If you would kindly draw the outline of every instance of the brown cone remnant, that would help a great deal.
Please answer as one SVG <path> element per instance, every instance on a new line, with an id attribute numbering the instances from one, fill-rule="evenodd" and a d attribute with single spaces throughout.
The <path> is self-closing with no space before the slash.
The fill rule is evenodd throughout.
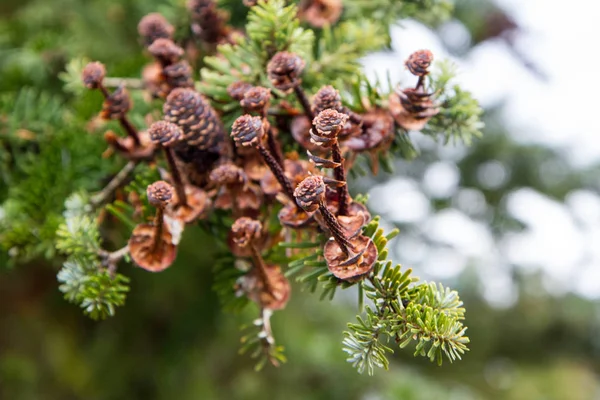
<path id="1" fill-rule="evenodd" d="M 181 129 L 175 124 L 165 121 L 159 121 L 152 124 L 148 131 L 151 139 L 155 144 L 162 146 L 167 160 L 172 180 L 176 189 L 177 199 L 170 208 L 170 211 L 173 216 L 187 223 L 191 222 L 203 216 L 209 208 L 211 204 L 209 197 L 204 190 L 198 188 L 184 183 L 180 171 L 178 167 L 171 147 L 176 146 L 182 138 L 183 134 Z"/>
<path id="2" fill-rule="evenodd" d="M 300 183 L 295 191 L 296 202 L 308 212 L 318 211 L 332 236 L 325 246 L 324 255 L 330 270 L 335 276 L 342 280 L 353 281 L 360 279 L 371 271 L 377 258 L 377 252 L 376 248 L 370 239 L 357 233 L 354 237 L 348 236 L 345 229 L 341 225 L 337 218 L 329 211 L 325 203 L 326 193 L 326 186 L 322 176 L 309 176 Z"/>
<path id="3" fill-rule="evenodd" d="M 423 77 L 429 73 L 428 69 L 431 64 L 433 60 L 433 55 L 431 51 L 427 50 L 420 50 L 411 54 L 405 63 L 408 70 L 414 75 L 419 77 Z"/>
<path id="4" fill-rule="evenodd" d="M 166 66 L 170 65 L 178 61 L 184 54 L 184 50 L 180 47 L 175 44 L 171 39 L 159 38 L 152 43 L 148 48 L 148 51 L 162 64 L 160 65 Z"/>
<path id="5" fill-rule="evenodd" d="M 299 16 L 301 20 L 305 21 L 314 27 L 321 28 L 327 25 L 333 25 L 338 21 L 342 13 L 343 8 L 342 4 L 342 0 L 302 0 L 299 6 Z"/>
<path id="6" fill-rule="evenodd" d="M 234 222 L 231 232 L 231 238 L 234 244 L 242 249 L 249 248 L 253 259 L 254 269 L 245 276 L 249 281 L 244 282 L 244 286 L 250 298 L 265 308 L 273 309 L 280 309 L 284 307 L 289 297 L 291 289 L 289 283 L 278 267 L 266 265 L 259 250 L 257 245 L 260 241 L 262 236 L 262 225 L 259 221 L 246 217 L 241 217 Z"/>
<path id="7" fill-rule="evenodd" d="M 219 166 L 212 170 L 210 174 L 210 181 L 219 187 L 215 201 L 215 208 L 222 209 L 233 209 L 235 215 L 248 215 L 248 211 L 255 211 L 260 208 L 262 197 L 259 188 L 254 184 L 250 182 L 243 169 L 242 169 L 231 163 L 227 163 Z"/>
<path id="8" fill-rule="evenodd" d="M 231 135 L 237 146 L 251 146 L 256 148 L 259 152 L 263 159 L 282 187 L 284 192 L 289 199 L 293 201 L 293 188 L 290 181 L 285 175 L 283 169 L 271 152 L 264 147 L 261 140 L 264 133 L 264 129 L 261 117 L 253 117 L 247 114 L 241 116 L 234 122 Z"/>
<path id="9" fill-rule="evenodd" d="M 258 112 L 262 115 L 266 114 L 265 112 L 269 105 L 271 97 L 270 89 L 258 86 L 251 88 L 245 92 L 243 97 L 240 102 L 241 106 L 248 112 Z"/>
<path id="10" fill-rule="evenodd" d="M 128 92 L 123 84 L 122 84 L 114 90 L 104 101 L 102 110 L 100 114 L 101 118 L 109 120 L 108 119 L 118 120 L 125 117 L 126 113 L 131 109 L 132 103 Z"/>
<path id="11" fill-rule="evenodd" d="M 389 102 L 389 109 L 398 125 L 407 130 L 421 130 L 431 118 L 439 113 L 439 108 L 437 108 L 432 99 L 432 94 L 423 92 L 422 88 L 416 89 L 409 88 L 404 90 L 398 89 L 390 95 Z"/>
<path id="12" fill-rule="evenodd" d="M 320 112 L 313 122 L 316 132 L 311 131 L 311 141 L 316 144 L 326 147 L 332 148 L 332 163 L 325 159 L 313 156 L 309 152 L 309 156 L 317 166 L 334 169 L 334 176 L 337 181 L 346 183 L 346 175 L 344 167 L 344 161 L 338 141 L 337 137 L 348 120 L 348 116 L 333 109 L 327 109 Z M 339 207 L 338 211 L 340 215 L 347 215 L 350 202 L 350 198 L 346 184 L 337 188 L 339 199 Z"/>
<path id="13" fill-rule="evenodd" d="M 387 110 L 376 108 L 363 115 L 363 119 L 364 123 L 362 133 L 358 136 L 350 138 L 344 142 L 344 146 L 353 152 L 367 152 L 371 160 L 371 169 L 374 175 L 377 175 L 379 167 L 379 153 L 388 151 L 394 139 L 395 133 L 394 119 L 391 114 Z"/>
<path id="14" fill-rule="evenodd" d="M 97 62 L 89 62 L 84 68 L 82 72 L 82 80 L 86 88 L 91 89 L 97 89 L 101 87 L 104 78 L 106 74 L 106 70 L 104 64 Z"/>
<path id="15" fill-rule="evenodd" d="M 313 123 L 316 129 L 312 138 L 315 144 L 320 144 L 327 147 L 337 138 L 348 118 L 348 116 L 333 109 L 327 109 L 320 112 L 314 120 Z"/>
<path id="16" fill-rule="evenodd" d="M 123 128 L 127 133 L 130 139 L 133 143 L 131 145 L 122 143 L 117 147 L 128 148 L 128 155 L 133 159 L 140 159 L 152 154 L 152 149 L 143 149 L 142 154 L 131 154 L 134 152 L 139 153 L 142 144 L 137 130 L 129 121 L 126 114 L 131 107 L 131 101 L 128 93 L 122 84 L 111 94 L 102 83 L 106 72 L 103 64 L 97 62 L 93 62 L 87 64 L 82 73 L 82 79 L 85 86 L 91 89 L 97 89 L 101 91 L 105 99 L 100 116 L 104 119 L 114 119 L 118 120 Z"/>
<path id="17" fill-rule="evenodd" d="M 246 217 L 241 217 L 236 220 L 232 227 L 232 238 L 235 243 L 242 248 L 250 246 L 252 243 L 260 238 L 262 230 L 262 225 L 259 221 Z"/>
<path id="18" fill-rule="evenodd" d="M 205 42 L 209 44 L 215 44 L 229 41 L 229 37 L 231 29 L 226 25 L 227 15 L 217 8 L 217 3 L 213 0 L 188 0 L 187 7 L 190 12 L 193 23 L 192 28 L 193 32 Z"/>
<path id="19" fill-rule="evenodd" d="M 286 52 L 279 52 L 274 55 L 267 65 L 267 70 L 268 76 L 273 86 L 282 91 L 287 92 L 300 84 L 301 82 L 300 76 L 305 66 L 305 62 L 301 57 L 294 53 Z"/>
<path id="20" fill-rule="evenodd" d="M 155 219 L 153 224 L 141 224 L 135 227 L 129 242 L 129 247 L 131 256 L 134 262 L 142 268 L 152 272 L 158 272 L 163 270 L 170 266 L 176 257 L 176 247 L 172 242 L 172 237 L 164 220 L 164 210 L 171 201 L 174 194 L 173 188 L 167 183 L 163 181 L 158 181 L 147 187 L 147 194 L 149 203 L 157 208 Z"/>
<path id="21" fill-rule="evenodd" d="M 304 179 L 295 189 L 294 194 L 296 201 L 302 208 L 308 212 L 313 212 L 319 209 L 319 207 L 325 200 L 326 187 L 322 177 L 317 175 L 313 176 L 310 176 Z"/>
<path id="22" fill-rule="evenodd" d="M 159 121 L 152 124 L 148 131 L 150 138 L 154 143 L 162 145 L 166 147 L 172 146 L 178 142 L 182 138 L 183 134 L 180 128 L 175 124 L 165 121 Z"/>
<path id="23" fill-rule="evenodd" d="M 145 45 L 148 46 L 152 44 L 156 40 L 160 38 L 171 39 L 175 30 L 173 26 L 159 13 L 150 13 L 141 19 L 138 25 L 138 32 L 143 39 Z"/>
<path id="24" fill-rule="evenodd" d="M 169 92 L 176 88 L 194 88 L 193 72 L 192 68 L 186 60 L 182 60 L 167 66 L 163 68 L 163 74 L 168 87 Z"/>
<path id="25" fill-rule="evenodd" d="M 261 143 L 261 141 L 263 134 L 263 126 L 261 117 L 245 114 L 237 118 L 232 127 L 232 131 L 231 135 L 237 145 L 248 147 L 251 146 L 255 146 Z"/>
<path id="26" fill-rule="evenodd" d="M 316 116 L 322 111 L 328 109 L 332 109 L 339 112 L 343 112 L 343 106 L 341 101 L 341 97 L 338 91 L 333 87 L 328 85 L 323 87 L 314 95 L 312 105 L 312 109 Z"/>
<path id="27" fill-rule="evenodd" d="M 238 81 L 231 84 L 227 87 L 227 91 L 230 96 L 237 101 L 241 101 L 244 97 L 245 93 L 253 87 L 253 85 L 247 82 L 242 81 Z"/>
<path id="28" fill-rule="evenodd" d="M 284 309 L 289 299 L 291 292 L 291 287 L 289 282 L 281 270 L 279 266 L 265 264 L 265 274 L 272 290 L 269 291 L 259 273 L 258 269 L 254 269 L 244 276 L 242 282 L 242 288 L 247 294 L 250 299 L 259 305 L 262 309 L 277 310 Z"/>

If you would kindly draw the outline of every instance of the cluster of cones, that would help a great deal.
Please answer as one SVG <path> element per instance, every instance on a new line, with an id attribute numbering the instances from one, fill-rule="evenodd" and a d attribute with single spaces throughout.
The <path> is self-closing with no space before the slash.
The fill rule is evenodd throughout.
<path id="1" fill-rule="evenodd" d="M 162 180 L 147 187 L 148 202 L 157 209 L 153 222 L 136 225 L 129 242 L 131 259 L 140 267 L 156 273 L 167 268 L 175 261 L 179 239 L 186 225 L 207 218 L 214 209 L 227 210 L 235 219 L 230 234 L 228 244 L 233 254 L 251 260 L 253 267 L 239 282 L 239 287 L 263 308 L 274 310 L 284 307 L 290 295 L 290 286 L 279 266 L 267 263 L 262 256 L 281 239 L 285 230 L 301 230 L 313 233 L 326 232 L 328 237 L 323 252 L 331 273 L 341 281 L 355 282 L 367 276 L 373 268 L 378 256 L 375 244 L 361 232 L 371 217 L 365 206 L 352 199 L 347 189 L 346 172 L 357 152 L 382 150 L 392 142 L 396 124 L 408 129 L 419 129 L 437 112 L 430 95 L 425 92 L 425 80 L 432 57 L 429 51 L 418 51 L 406 61 L 407 68 L 420 79 L 415 89 L 397 90 L 390 98 L 389 109 L 372 108 L 360 116 L 343 106 L 339 92 L 330 86 L 323 87 L 309 100 L 301 85 L 305 61 L 295 53 L 277 52 L 267 66 L 267 74 L 272 86 L 282 93 L 296 95 L 302 111 L 291 112 L 284 124 L 271 124 L 269 111 L 272 99 L 271 89 L 240 81 L 229 86 L 228 94 L 239 103 L 244 112 L 233 124 L 229 140 L 218 114 L 207 99 L 194 90 L 191 66 L 183 59 L 184 51 L 172 41 L 173 29 L 159 14 L 151 14 L 143 18 L 139 29 L 147 49 L 154 58 L 153 73 L 144 72 L 145 86 L 154 97 L 164 98 L 163 119 L 150 123 L 148 129 L 139 131 L 128 121 L 127 113 L 133 104 L 123 85 L 111 93 L 103 84 L 106 72 L 102 64 L 93 61 L 84 68 L 82 79 L 87 88 L 100 90 L 105 98 L 101 117 L 119 121 L 128 136 L 122 138 L 109 131 L 105 136 L 111 149 L 131 161 L 155 163 L 162 153 L 169 170 L 162 170 Z M 308 160 L 301 159 L 297 152 L 283 153 L 281 143 L 286 130 L 292 134 L 284 140 L 295 143 L 306 152 Z M 281 230 L 267 226 L 273 210 L 277 210 Z"/>

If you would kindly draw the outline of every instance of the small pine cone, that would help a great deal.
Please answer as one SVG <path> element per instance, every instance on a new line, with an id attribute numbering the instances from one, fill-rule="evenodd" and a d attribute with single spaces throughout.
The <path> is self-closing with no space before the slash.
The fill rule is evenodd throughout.
<path id="1" fill-rule="evenodd" d="M 411 54 L 405 63 L 406 66 L 413 75 L 421 77 L 426 75 L 429 73 L 428 69 L 433 60 L 433 55 L 431 51 L 427 50 L 420 50 Z"/>
<path id="2" fill-rule="evenodd" d="M 171 39 L 159 38 L 152 43 L 148 48 L 148 51 L 164 66 L 173 64 L 179 60 L 184 54 L 184 50 L 180 47 L 175 44 Z"/>
<path id="3" fill-rule="evenodd" d="M 247 82 L 242 81 L 238 81 L 231 84 L 227 87 L 227 91 L 230 96 L 237 101 L 241 101 L 244 97 L 245 93 L 253 87 L 253 85 Z"/>
<path id="4" fill-rule="evenodd" d="M 225 24 L 226 20 L 226 16 L 222 11 L 217 8 L 217 3 L 213 0 L 188 0 L 187 7 L 191 14 L 192 20 L 196 23 L 192 25 L 192 29 L 196 31 L 196 34 L 202 38 L 202 40 L 208 43 L 214 44 L 218 43 L 228 35 L 228 29 Z"/>
<path id="5" fill-rule="evenodd" d="M 106 73 L 106 70 L 104 64 L 97 62 L 89 62 L 84 68 L 82 72 L 82 80 L 85 86 L 89 89 L 95 89 L 99 88 L 102 83 Z"/>
<path id="6" fill-rule="evenodd" d="M 181 129 L 175 124 L 165 121 L 157 121 L 151 125 L 148 131 L 150 138 L 154 143 L 163 145 L 163 146 L 167 147 L 171 146 L 179 141 L 183 135 Z"/>
<path id="7" fill-rule="evenodd" d="M 262 229 L 262 225 L 259 221 L 246 217 L 241 217 L 236 220 L 232 226 L 232 238 L 235 244 L 242 248 L 249 246 L 253 242 L 260 238 Z"/>
<path id="8" fill-rule="evenodd" d="M 201 19 L 208 13 L 212 11 L 216 8 L 215 0 L 189 0 L 187 3 L 187 7 L 191 14 L 192 19 L 197 21 Z"/>
<path id="9" fill-rule="evenodd" d="M 317 131 L 318 136 L 325 138 L 331 139 L 336 137 L 340 132 L 344 126 L 348 118 L 348 115 L 339 112 L 333 109 L 327 109 L 322 111 L 314 118 L 313 123 Z"/>
<path id="10" fill-rule="evenodd" d="M 150 13 L 141 19 L 138 25 L 138 32 L 143 39 L 146 46 L 150 46 L 154 41 L 160 38 L 171 39 L 175 30 L 173 26 L 159 13 Z"/>
<path id="11" fill-rule="evenodd" d="M 100 115 L 103 119 L 119 119 L 125 116 L 127 112 L 131 109 L 132 103 L 129 94 L 122 83 L 108 98 L 106 98 L 103 104 L 103 108 Z"/>
<path id="12" fill-rule="evenodd" d="M 258 86 L 250 89 L 245 93 L 243 98 L 240 103 L 245 110 L 252 111 L 260 112 L 264 110 L 269 104 L 271 97 L 270 89 Z"/>
<path id="13" fill-rule="evenodd" d="M 318 209 L 320 204 L 324 203 L 326 192 L 326 187 L 323 178 L 317 175 L 311 175 L 304 179 L 296 188 L 294 192 L 294 196 L 298 205 L 308 212 L 312 212 Z"/>
<path id="14" fill-rule="evenodd" d="M 237 118 L 232 127 L 231 135 L 237 145 L 246 146 L 254 146 L 259 143 L 263 134 L 263 126 L 261 117 L 257 116 L 253 116 L 246 114 Z"/>
<path id="15" fill-rule="evenodd" d="M 305 66 L 305 62 L 301 57 L 294 53 L 286 52 L 279 52 L 274 55 L 267 65 L 267 72 L 272 84 L 278 89 L 284 91 L 289 91 L 301 83 L 300 76 Z"/>
<path id="16" fill-rule="evenodd" d="M 326 109 L 332 109 L 341 112 L 343 109 L 340 93 L 333 87 L 328 85 L 321 88 L 314 96 L 313 101 L 312 109 L 315 115 Z"/>
<path id="17" fill-rule="evenodd" d="M 327 25 L 333 25 L 338 21 L 342 13 L 343 8 L 342 4 L 342 0 L 305 0 L 300 4 L 299 17 L 300 19 L 307 22 L 314 27 L 321 28 Z"/>
<path id="18" fill-rule="evenodd" d="M 171 65 L 164 67 L 163 72 L 165 79 L 167 83 L 171 89 L 178 88 L 194 88 L 193 72 L 192 68 L 186 60 L 182 60 Z"/>
<path id="19" fill-rule="evenodd" d="M 176 124 L 182 129 L 184 135 L 183 141 L 187 147 L 192 147 L 202 150 L 208 150 L 215 149 L 223 139 L 224 135 L 223 128 L 219 119 L 215 111 L 204 97 L 191 88 L 176 88 L 169 94 L 163 107 L 164 117 L 165 120 Z"/>
<path id="20" fill-rule="evenodd" d="M 219 166 L 212 170 L 210 174 L 210 180 L 218 185 L 228 185 L 243 184 L 246 180 L 246 176 L 243 170 L 237 166 L 231 163 L 227 163 Z"/>
<path id="21" fill-rule="evenodd" d="M 160 208 L 164 208 L 172 200 L 174 192 L 174 188 L 168 183 L 164 181 L 157 181 L 147 187 L 147 195 L 149 203 L 155 207 Z"/>

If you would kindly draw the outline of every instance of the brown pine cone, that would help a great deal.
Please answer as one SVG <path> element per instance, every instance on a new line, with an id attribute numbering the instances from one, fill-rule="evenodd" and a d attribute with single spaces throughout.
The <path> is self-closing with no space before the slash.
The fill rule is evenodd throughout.
<path id="1" fill-rule="evenodd" d="M 270 80 L 274 87 L 278 89 L 286 92 L 292 89 L 301 83 L 300 76 L 305 66 L 305 62 L 301 57 L 294 53 L 286 52 L 279 52 L 274 55 L 267 65 L 267 72 Z"/>
<path id="2" fill-rule="evenodd" d="M 186 60 L 182 60 L 171 65 L 164 67 L 163 72 L 165 79 L 167 83 L 171 89 L 178 88 L 194 88 L 193 72 L 192 68 Z"/>
<path id="3" fill-rule="evenodd" d="M 164 116 L 164 120 L 177 124 L 182 130 L 184 136 L 182 142 L 188 147 L 193 147 L 202 150 L 215 150 L 223 140 L 224 134 L 222 124 L 215 111 L 204 97 L 194 90 L 187 88 L 176 88 L 169 94 L 163 107 Z"/>
<path id="4" fill-rule="evenodd" d="M 321 28 L 327 25 L 333 25 L 338 21 L 342 13 L 343 8 L 342 4 L 342 0 L 304 0 L 300 3 L 299 10 L 299 18 L 302 20 L 307 22 L 314 27 Z"/>
<path id="5" fill-rule="evenodd" d="M 150 13 L 141 19 L 138 25 L 138 32 L 143 39 L 146 46 L 150 46 L 155 40 L 160 38 L 171 39 L 175 30 L 173 26 L 159 13 Z"/>
<path id="6" fill-rule="evenodd" d="M 111 95 L 104 101 L 102 110 L 100 116 L 104 119 L 119 119 L 125 116 L 127 112 L 131 109 L 132 103 L 129 94 L 125 88 L 125 87 L 122 83 L 118 88 L 117 87 Z"/>
<path id="7" fill-rule="evenodd" d="M 316 175 L 306 177 L 297 187 L 294 192 L 294 196 L 298 205 L 308 212 L 312 212 L 318 209 L 320 204 L 324 203 L 326 192 L 326 188 L 323 177 Z"/>
<path id="8" fill-rule="evenodd" d="M 175 44 L 171 39 L 160 38 L 156 40 L 148 47 L 148 51 L 164 66 L 170 65 L 178 61 L 184 54 L 184 50 L 180 47 Z"/>
<path id="9" fill-rule="evenodd" d="M 421 77 L 429 74 L 428 68 L 431 64 L 433 60 L 433 55 L 431 51 L 427 50 L 420 50 L 411 54 L 405 63 L 406 66 L 413 75 Z"/>
<path id="10" fill-rule="evenodd" d="M 232 226 L 232 238 L 235 244 L 243 248 L 249 246 L 253 242 L 260 238 L 262 230 L 262 225 L 259 221 L 246 217 L 241 217 L 236 220 Z"/>
<path id="11" fill-rule="evenodd" d="M 247 82 L 242 81 L 238 81 L 231 84 L 227 87 L 227 91 L 230 96 L 237 101 L 241 101 L 244 97 L 245 93 L 253 87 L 253 85 Z"/>
<path id="12" fill-rule="evenodd" d="M 257 116 L 253 116 L 246 114 L 237 118 L 232 127 L 231 135 L 237 145 L 246 146 L 254 146 L 260 143 L 263 133 L 263 126 L 261 117 Z"/>
<path id="13" fill-rule="evenodd" d="M 168 183 L 164 181 L 157 181 L 147 187 L 147 195 L 149 203 L 155 207 L 160 208 L 164 208 L 172 200 L 174 192 L 174 188 Z"/>
<path id="14" fill-rule="evenodd" d="M 181 138 L 183 134 L 180 128 L 175 124 L 165 121 L 158 121 L 153 123 L 148 130 L 149 138 L 155 143 L 160 144 L 166 147 L 170 146 L 178 142 Z"/>
<path id="15" fill-rule="evenodd" d="M 250 89 L 245 93 L 243 99 L 239 102 L 243 108 L 248 111 L 262 112 L 265 108 L 269 106 L 270 101 L 271 97 L 270 89 L 258 86 Z"/>
<path id="16" fill-rule="evenodd" d="M 194 22 L 192 28 L 197 35 L 204 41 L 211 44 L 216 44 L 225 40 L 230 30 L 226 25 L 227 15 L 217 8 L 217 3 L 213 0 L 188 0 L 187 7 L 191 14 L 191 17 Z"/>
<path id="17" fill-rule="evenodd" d="M 99 88 L 102 83 L 106 73 L 106 70 L 104 64 L 97 62 L 89 62 L 84 68 L 82 72 L 82 79 L 84 86 L 90 89 L 95 89 Z"/>
<path id="18" fill-rule="evenodd" d="M 340 132 L 348 119 L 348 115 L 339 112 L 333 109 L 327 109 L 322 111 L 314 118 L 313 123 L 316 129 L 318 136 L 329 139 L 335 138 Z"/>
<path id="19" fill-rule="evenodd" d="M 343 109 L 340 93 L 334 88 L 328 85 L 321 88 L 314 96 L 313 100 L 312 109 L 315 115 L 326 109 L 333 109 L 341 113 Z"/>

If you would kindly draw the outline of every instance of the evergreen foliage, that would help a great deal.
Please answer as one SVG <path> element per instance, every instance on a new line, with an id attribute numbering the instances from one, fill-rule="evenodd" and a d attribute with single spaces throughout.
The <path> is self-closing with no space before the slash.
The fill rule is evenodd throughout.
<path id="1" fill-rule="evenodd" d="M 69 61 L 60 75 L 65 93 L 58 96 L 24 88 L 0 97 L 0 161 L 3 165 L 2 184 L 7 190 L 0 211 L 0 245 L 7 251 L 13 264 L 41 258 L 64 261 L 58 274 L 59 288 L 68 301 L 79 305 L 94 320 L 114 315 L 117 307 L 124 305 L 130 279 L 116 271 L 118 262 L 127 258 L 133 242 L 114 253 L 106 250 L 103 238 L 118 244 L 135 227 L 151 221 L 155 210 L 146 200 L 146 187 L 158 179 L 173 179 L 160 165 L 133 160 L 125 166 L 108 152 L 101 158 L 105 145 L 98 131 L 106 128 L 121 129 L 115 121 L 103 123 L 90 119 L 98 105 L 98 97 L 83 90 L 80 78 L 87 61 L 83 50 L 96 48 L 85 40 L 70 48 Z M 270 88 L 273 95 L 271 105 L 275 112 L 306 108 L 300 96 L 292 99 L 269 78 L 267 66 L 276 53 L 293 52 L 306 63 L 299 90 L 313 94 L 324 85 L 332 85 L 341 92 L 345 108 L 363 114 L 388 109 L 391 94 L 378 82 L 368 82 L 360 70 L 360 57 L 389 44 L 389 26 L 401 18 L 416 18 L 433 24 L 450 16 L 451 4 L 447 1 L 368 1 L 350 0 L 344 3 L 345 10 L 339 23 L 316 30 L 298 18 L 298 6 L 282 0 L 261 0 L 248 11 L 244 36 L 232 36 L 200 61 L 200 81 L 194 84 L 219 112 L 227 131 L 244 110 L 228 91 L 229 85 L 241 81 Z M 397 232 L 384 235 L 376 217 L 362 228 L 362 234 L 377 247 L 377 259 L 372 270 L 359 280 L 342 280 L 332 273 L 322 246 L 329 238 L 322 232 L 307 238 L 302 231 L 290 231 L 288 239 L 252 257 L 264 258 L 264 264 L 280 266 L 287 277 L 293 277 L 312 292 L 319 290 L 321 299 L 333 299 L 338 289 L 357 288 L 360 308 L 356 323 L 349 324 L 342 343 L 350 364 L 373 375 L 374 367 L 388 368 L 386 354 L 392 352 L 391 341 L 402 348 L 414 343 L 415 353 L 441 365 L 444 356 L 454 362 L 467 350 L 462 303 L 455 292 L 439 285 L 419 281 L 406 270 L 388 260 L 387 243 Z M 437 72 L 426 79 L 440 111 L 430 119 L 422 132 L 445 141 L 461 140 L 467 144 L 480 135 L 481 110 L 471 95 L 452 82 L 454 70 L 442 61 Z M 241 290 L 253 270 L 251 263 L 232 257 L 228 233 L 233 222 L 230 214 L 215 210 L 197 225 L 215 238 L 223 254 L 215 261 L 215 288 L 226 310 L 242 311 L 256 288 Z M 259 303 L 260 318 L 245 329 L 241 351 L 258 358 L 257 370 L 269 362 L 275 366 L 285 361 L 281 346 L 276 345 L 269 321 L 273 309 Z M 362 155 L 373 168 L 378 159 L 387 171 L 395 157 L 414 158 L 417 154 L 408 129 L 395 120 L 390 145 L 374 148 Z M 161 100 L 146 101 L 143 91 L 130 86 L 135 106 L 129 115 L 135 128 L 161 118 Z M 277 214 L 282 205 L 272 202 L 262 207 L 264 231 L 275 238 L 283 235 Z M 190 23 L 181 4 L 170 2 L 160 10 L 174 21 Z M 176 247 L 184 224 L 176 219 L 163 219 Z M 70 24 L 88 23 L 91 32 L 103 31 L 110 22 L 86 21 L 81 17 Z M 304 149 L 286 134 L 281 139 L 285 148 L 304 154 Z M 32 68 L 40 68 L 39 59 L 24 48 L 12 57 L 32 57 Z M 176 35 L 183 43 L 194 34 L 179 27 Z M 122 178 L 109 195 L 101 187 Z M 148 11 L 142 2 L 133 2 L 135 10 Z M 5 60 L 0 69 L 10 71 L 10 60 Z M 52 29 L 53 39 L 63 36 L 59 29 Z M 352 173 L 360 172 L 361 162 L 353 164 Z M 103 48 L 93 55 L 105 55 L 110 51 Z M 127 68 L 117 65 L 110 73 Z M 134 39 L 122 45 L 134 47 Z M 206 188 L 212 197 L 215 188 Z M 51 79 L 40 72 L 41 79 Z"/>

